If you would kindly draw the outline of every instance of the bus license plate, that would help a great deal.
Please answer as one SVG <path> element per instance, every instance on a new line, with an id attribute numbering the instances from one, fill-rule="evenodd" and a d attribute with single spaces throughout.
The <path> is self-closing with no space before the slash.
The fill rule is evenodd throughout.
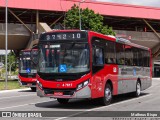
<path id="1" fill-rule="evenodd" d="M 32 86 L 32 84 L 30 83 L 28 83 L 27 86 Z"/>
<path id="2" fill-rule="evenodd" d="M 62 96 L 63 94 L 63 92 L 54 92 L 54 95 L 57 96 Z"/>

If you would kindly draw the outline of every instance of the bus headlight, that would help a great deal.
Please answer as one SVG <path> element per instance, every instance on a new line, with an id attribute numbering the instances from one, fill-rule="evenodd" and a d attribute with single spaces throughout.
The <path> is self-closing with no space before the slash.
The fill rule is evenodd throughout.
<path id="1" fill-rule="evenodd" d="M 83 85 L 86 86 L 89 84 L 89 80 L 85 81 Z"/>
<path id="2" fill-rule="evenodd" d="M 88 85 L 89 84 L 89 80 L 85 81 L 79 84 L 78 85 L 76 90 L 79 90 L 84 87 Z"/>
<path id="3" fill-rule="evenodd" d="M 37 84 L 40 88 L 41 90 L 43 88 L 42 84 L 37 80 Z"/>

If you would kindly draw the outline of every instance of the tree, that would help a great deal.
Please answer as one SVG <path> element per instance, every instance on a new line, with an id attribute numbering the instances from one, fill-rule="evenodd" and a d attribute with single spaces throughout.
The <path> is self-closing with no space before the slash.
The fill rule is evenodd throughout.
<path id="1" fill-rule="evenodd" d="M 12 64 L 11 68 L 13 68 L 11 70 L 15 71 L 17 67 L 17 59 L 13 51 L 12 50 L 9 54 L 8 52 L 8 60 L 7 58 L 8 66 L 8 70 L 10 66 Z"/>
<path id="2" fill-rule="evenodd" d="M 103 25 L 103 21 L 104 17 L 99 14 L 95 14 L 95 12 L 94 11 L 87 8 L 83 9 L 80 9 L 81 13 L 81 28 L 84 30 L 90 30 L 104 34 L 109 35 L 115 35 L 115 33 L 112 29 L 112 27 L 110 27 L 107 25 Z M 64 23 L 65 27 L 69 29 L 79 29 L 79 8 L 78 6 L 74 4 L 74 6 L 72 6 L 70 10 L 69 9 L 67 13 L 66 14 L 66 18 L 65 16 Z"/>
<path id="3" fill-rule="evenodd" d="M 8 53 L 7 58 L 7 65 L 8 71 L 11 64 L 13 65 L 11 67 L 13 68 L 10 70 L 15 71 L 18 66 L 17 64 L 17 60 L 16 56 L 13 51 L 12 51 Z M 5 56 L 2 57 L 2 58 L 4 62 L 5 65 Z"/>

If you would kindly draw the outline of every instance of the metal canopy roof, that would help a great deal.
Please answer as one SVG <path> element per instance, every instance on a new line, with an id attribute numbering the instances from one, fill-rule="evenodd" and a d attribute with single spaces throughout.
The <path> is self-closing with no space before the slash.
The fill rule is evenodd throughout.
<path id="1" fill-rule="evenodd" d="M 128 17 L 139 18 L 151 19 L 155 19 L 159 20 L 160 18 L 160 8 L 148 7 L 139 6 L 133 5 L 119 4 L 115 3 L 99 2 L 95 2 L 92 0 L 86 0 L 86 2 L 82 3 L 81 2 L 81 7 L 84 8 L 88 7 L 89 8 L 93 10 L 97 13 L 100 13 L 101 15 L 114 16 Z M 81 0 L 31 0 L 33 1 L 25 0 L 12 0 L 8 1 L 8 6 L 11 8 L 31 9 L 37 10 L 41 10 L 58 11 L 66 11 L 71 8 L 74 4 L 77 4 L 78 6 L 78 2 Z M 5 7 L 5 0 L 0 0 L 0 5 L 1 7 Z"/>

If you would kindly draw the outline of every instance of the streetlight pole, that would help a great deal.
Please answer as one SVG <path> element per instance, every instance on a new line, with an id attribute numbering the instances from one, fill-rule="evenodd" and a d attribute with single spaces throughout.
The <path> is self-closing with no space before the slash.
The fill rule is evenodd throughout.
<path id="1" fill-rule="evenodd" d="M 84 1 L 86 0 L 81 0 L 79 3 L 79 25 L 80 31 L 82 29 L 81 26 L 81 14 L 80 3 L 86 2 Z"/>
<path id="2" fill-rule="evenodd" d="M 5 72 L 6 70 L 5 84 L 5 89 L 7 89 L 8 73 L 7 68 L 7 57 L 8 43 L 8 0 L 5 0 L 6 7 L 5 8 L 5 23 L 6 27 L 5 36 L 5 49 L 6 47 L 5 54 L 5 65 L 6 69 Z"/>

